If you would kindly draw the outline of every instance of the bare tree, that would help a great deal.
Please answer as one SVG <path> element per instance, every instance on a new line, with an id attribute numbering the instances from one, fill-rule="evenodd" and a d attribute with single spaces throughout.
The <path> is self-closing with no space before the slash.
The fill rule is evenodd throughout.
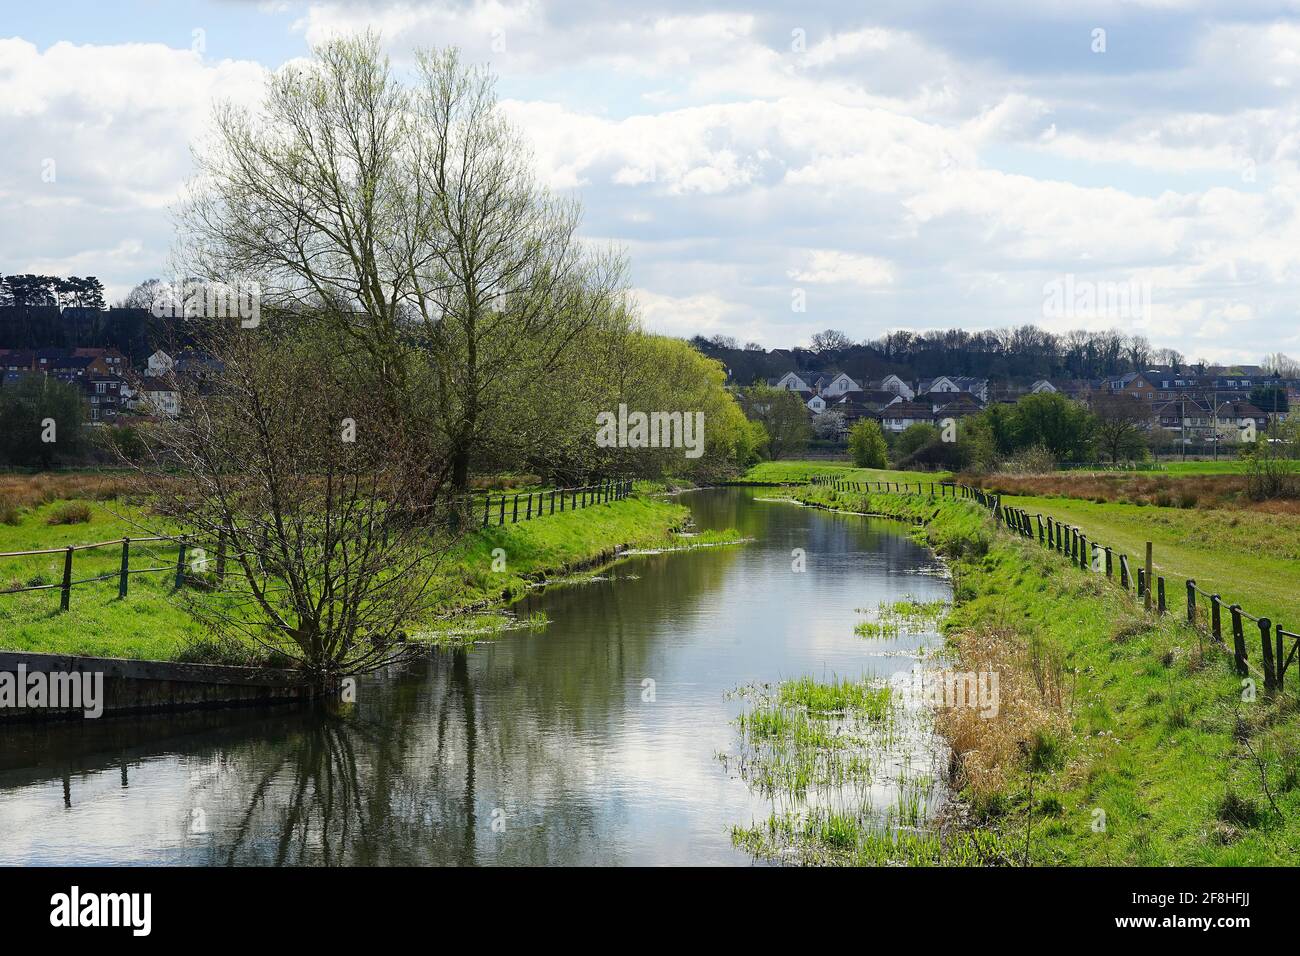
<path id="1" fill-rule="evenodd" d="M 1151 413 L 1148 406 L 1139 399 L 1127 394 L 1097 396 L 1092 403 L 1092 410 L 1097 419 L 1093 433 L 1099 448 L 1112 462 L 1143 457 L 1147 447 L 1141 429 L 1151 421 Z"/>
<path id="2" fill-rule="evenodd" d="M 828 329 L 812 335 L 811 344 L 811 350 L 818 353 L 849 348 L 853 345 L 852 339 L 844 332 L 832 329 Z"/>
<path id="3" fill-rule="evenodd" d="M 182 591 L 190 611 L 230 648 L 254 646 L 301 667 L 321 684 L 386 664 L 401 653 L 403 629 L 431 611 L 430 581 L 449 542 L 444 513 L 425 504 L 432 496 L 410 486 L 411 456 L 421 454 L 420 446 L 407 443 L 383 404 L 369 400 L 380 385 L 363 349 L 342 331 L 337 317 L 285 315 L 273 327 L 251 330 L 233 324 L 212 328 L 201 341 L 222 363 L 222 374 L 203 380 L 173 375 L 171 384 L 181 396 L 181 414 L 150 430 L 149 475 L 167 467 L 174 475 L 159 487 L 157 510 L 187 531 L 203 587 Z"/>

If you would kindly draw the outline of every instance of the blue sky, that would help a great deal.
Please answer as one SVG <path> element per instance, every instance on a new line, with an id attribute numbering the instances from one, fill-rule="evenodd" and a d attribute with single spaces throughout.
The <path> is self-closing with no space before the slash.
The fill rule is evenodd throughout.
<path id="1" fill-rule="evenodd" d="M 116 297 L 144 278 L 167 275 L 175 228 L 169 213 L 191 171 L 189 143 L 203 133 L 214 97 L 256 103 L 266 75 L 335 32 L 377 28 L 399 70 L 418 48 L 454 44 L 497 71 L 504 110 L 534 143 L 538 173 L 551 187 L 583 199 L 586 236 L 626 247 L 634 289 L 647 325 L 672 334 L 728 335 L 772 347 L 805 343 L 814 331 L 833 326 L 863 341 L 897 328 L 1002 327 L 1034 322 L 1058 332 L 1114 327 L 1210 361 L 1255 361 L 1273 351 L 1300 353 L 1300 192 L 1297 90 L 1300 86 L 1300 14 L 1295 3 L 1168 0 L 941 3 L 922 1 L 786 3 L 679 0 L 628 5 L 572 0 L 464 0 L 452 3 L 203 1 L 13 5 L 0 29 L 0 272 L 98 273 Z M 1150 290 L 1150 307 L 1136 315 L 1082 307 L 1064 316 L 1045 309 L 1046 290 L 1069 275 L 1076 287 L 1138 284 Z"/>

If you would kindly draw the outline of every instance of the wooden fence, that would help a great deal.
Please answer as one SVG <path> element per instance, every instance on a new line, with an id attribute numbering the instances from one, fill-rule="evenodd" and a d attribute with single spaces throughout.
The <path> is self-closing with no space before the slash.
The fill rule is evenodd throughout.
<path id="1" fill-rule="evenodd" d="M 510 524 L 525 521 L 548 514 L 562 513 L 566 510 L 573 511 L 592 505 L 624 499 L 631 495 L 633 483 L 631 478 L 605 480 L 595 485 L 567 488 L 553 488 L 533 492 L 505 493 L 495 498 L 488 492 L 482 507 L 482 527 L 505 524 L 509 513 Z"/>
<path id="2" fill-rule="evenodd" d="M 853 482 L 830 476 L 812 478 L 812 483 L 846 491 L 873 491 L 926 495 L 932 499 L 949 497 L 968 500 L 990 509 L 1002 527 L 1058 553 L 1080 568 L 1102 574 L 1141 601 L 1145 609 L 1162 616 L 1169 613 L 1165 576 L 1153 574 L 1153 545 L 1148 541 L 1142 565 L 1135 569 L 1128 556 L 1090 539 L 1083 529 L 1060 522 L 1051 516 L 1002 505 L 1000 495 L 989 494 L 977 488 L 953 482 Z M 1224 604 L 1219 594 L 1206 592 L 1192 579 L 1185 579 L 1187 624 L 1208 632 L 1218 646 L 1228 651 L 1224 636 L 1224 610 L 1229 614 L 1233 644 L 1231 652 L 1237 672 L 1244 677 L 1253 671 L 1263 677 L 1267 693 L 1284 690 L 1285 674 L 1294 664 L 1300 651 L 1300 634 L 1289 630 L 1265 617 L 1250 615 L 1238 604 Z M 1248 658 L 1244 621 L 1252 622 L 1259 630 L 1262 670 L 1254 669 Z"/>
<path id="3" fill-rule="evenodd" d="M 128 537 L 102 542 L 58 548 L 13 552 L 0 552 L 0 559 L 21 559 L 52 555 L 63 555 L 62 577 L 59 583 L 43 583 L 0 590 L 0 596 L 35 591 L 60 590 L 60 611 L 69 610 L 72 588 L 108 580 L 117 580 L 119 598 L 127 598 L 131 574 L 174 573 L 177 590 L 185 584 L 188 557 L 195 542 L 193 535 Z M 538 491 L 496 495 L 486 493 L 480 506 L 477 494 L 466 501 L 470 514 L 477 515 L 481 506 L 483 527 L 506 524 L 507 514 L 512 523 L 624 499 L 632 495 L 633 479 L 607 479 L 593 485 L 546 489 Z M 120 548 L 120 560 L 112 571 L 75 579 L 74 561 L 77 553 Z M 178 548 L 175 563 L 156 564 L 157 554 L 148 555 L 155 560 L 149 567 L 130 568 L 133 548 L 158 542 L 165 542 Z M 226 534 L 220 534 L 216 542 L 215 572 L 218 582 L 225 578 L 227 561 Z"/>

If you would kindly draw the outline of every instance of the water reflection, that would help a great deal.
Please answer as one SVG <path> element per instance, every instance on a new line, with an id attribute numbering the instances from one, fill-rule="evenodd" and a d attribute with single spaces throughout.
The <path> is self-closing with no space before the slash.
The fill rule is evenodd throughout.
<path id="1" fill-rule="evenodd" d="M 925 572 L 933 559 L 894 523 L 755 501 L 752 492 L 736 489 L 684 495 L 701 527 L 734 527 L 758 540 L 743 547 L 641 557 L 619 564 L 603 580 L 533 595 L 520 611 L 545 610 L 550 627 L 455 651 L 361 682 L 355 711 L 345 717 L 285 708 L 0 729 L 0 862 L 160 862 L 228 865 L 748 863 L 730 844 L 729 826 L 767 814 L 766 804 L 716 759 L 733 745 L 738 704 L 725 696 L 738 685 L 806 674 L 885 675 L 912 662 L 888 655 L 898 642 L 868 642 L 852 634 L 858 609 L 912 595 L 925 600 L 947 596 L 947 582 Z M 806 553 L 807 572 L 792 571 L 792 550 Z"/>

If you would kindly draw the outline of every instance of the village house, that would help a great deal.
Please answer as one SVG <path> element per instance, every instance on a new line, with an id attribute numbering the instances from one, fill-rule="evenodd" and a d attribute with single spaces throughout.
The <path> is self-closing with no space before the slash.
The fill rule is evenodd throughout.
<path id="1" fill-rule="evenodd" d="M 885 407 L 880 413 L 881 428 L 887 431 L 900 432 L 917 423 L 933 424 L 933 407 L 927 402 L 899 400 Z"/>
<path id="2" fill-rule="evenodd" d="M 944 403 L 934 405 L 933 416 L 935 421 L 951 418 L 961 418 L 977 414 L 983 411 L 984 405 L 969 392 L 960 392 Z"/>
<path id="3" fill-rule="evenodd" d="M 917 392 L 895 373 L 887 376 L 878 383 L 876 387 L 880 390 L 888 391 L 908 401 L 914 399 Z"/>
<path id="4" fill-rule="evenodd" d="M 933 379 L 920 381 L 915 397 L 931 396 L 932 405 L 940 393 L 953 394 L 967 392 L 983 403 L 988 401 L 988 380 L 962 376 L 940 376 Z"/>

